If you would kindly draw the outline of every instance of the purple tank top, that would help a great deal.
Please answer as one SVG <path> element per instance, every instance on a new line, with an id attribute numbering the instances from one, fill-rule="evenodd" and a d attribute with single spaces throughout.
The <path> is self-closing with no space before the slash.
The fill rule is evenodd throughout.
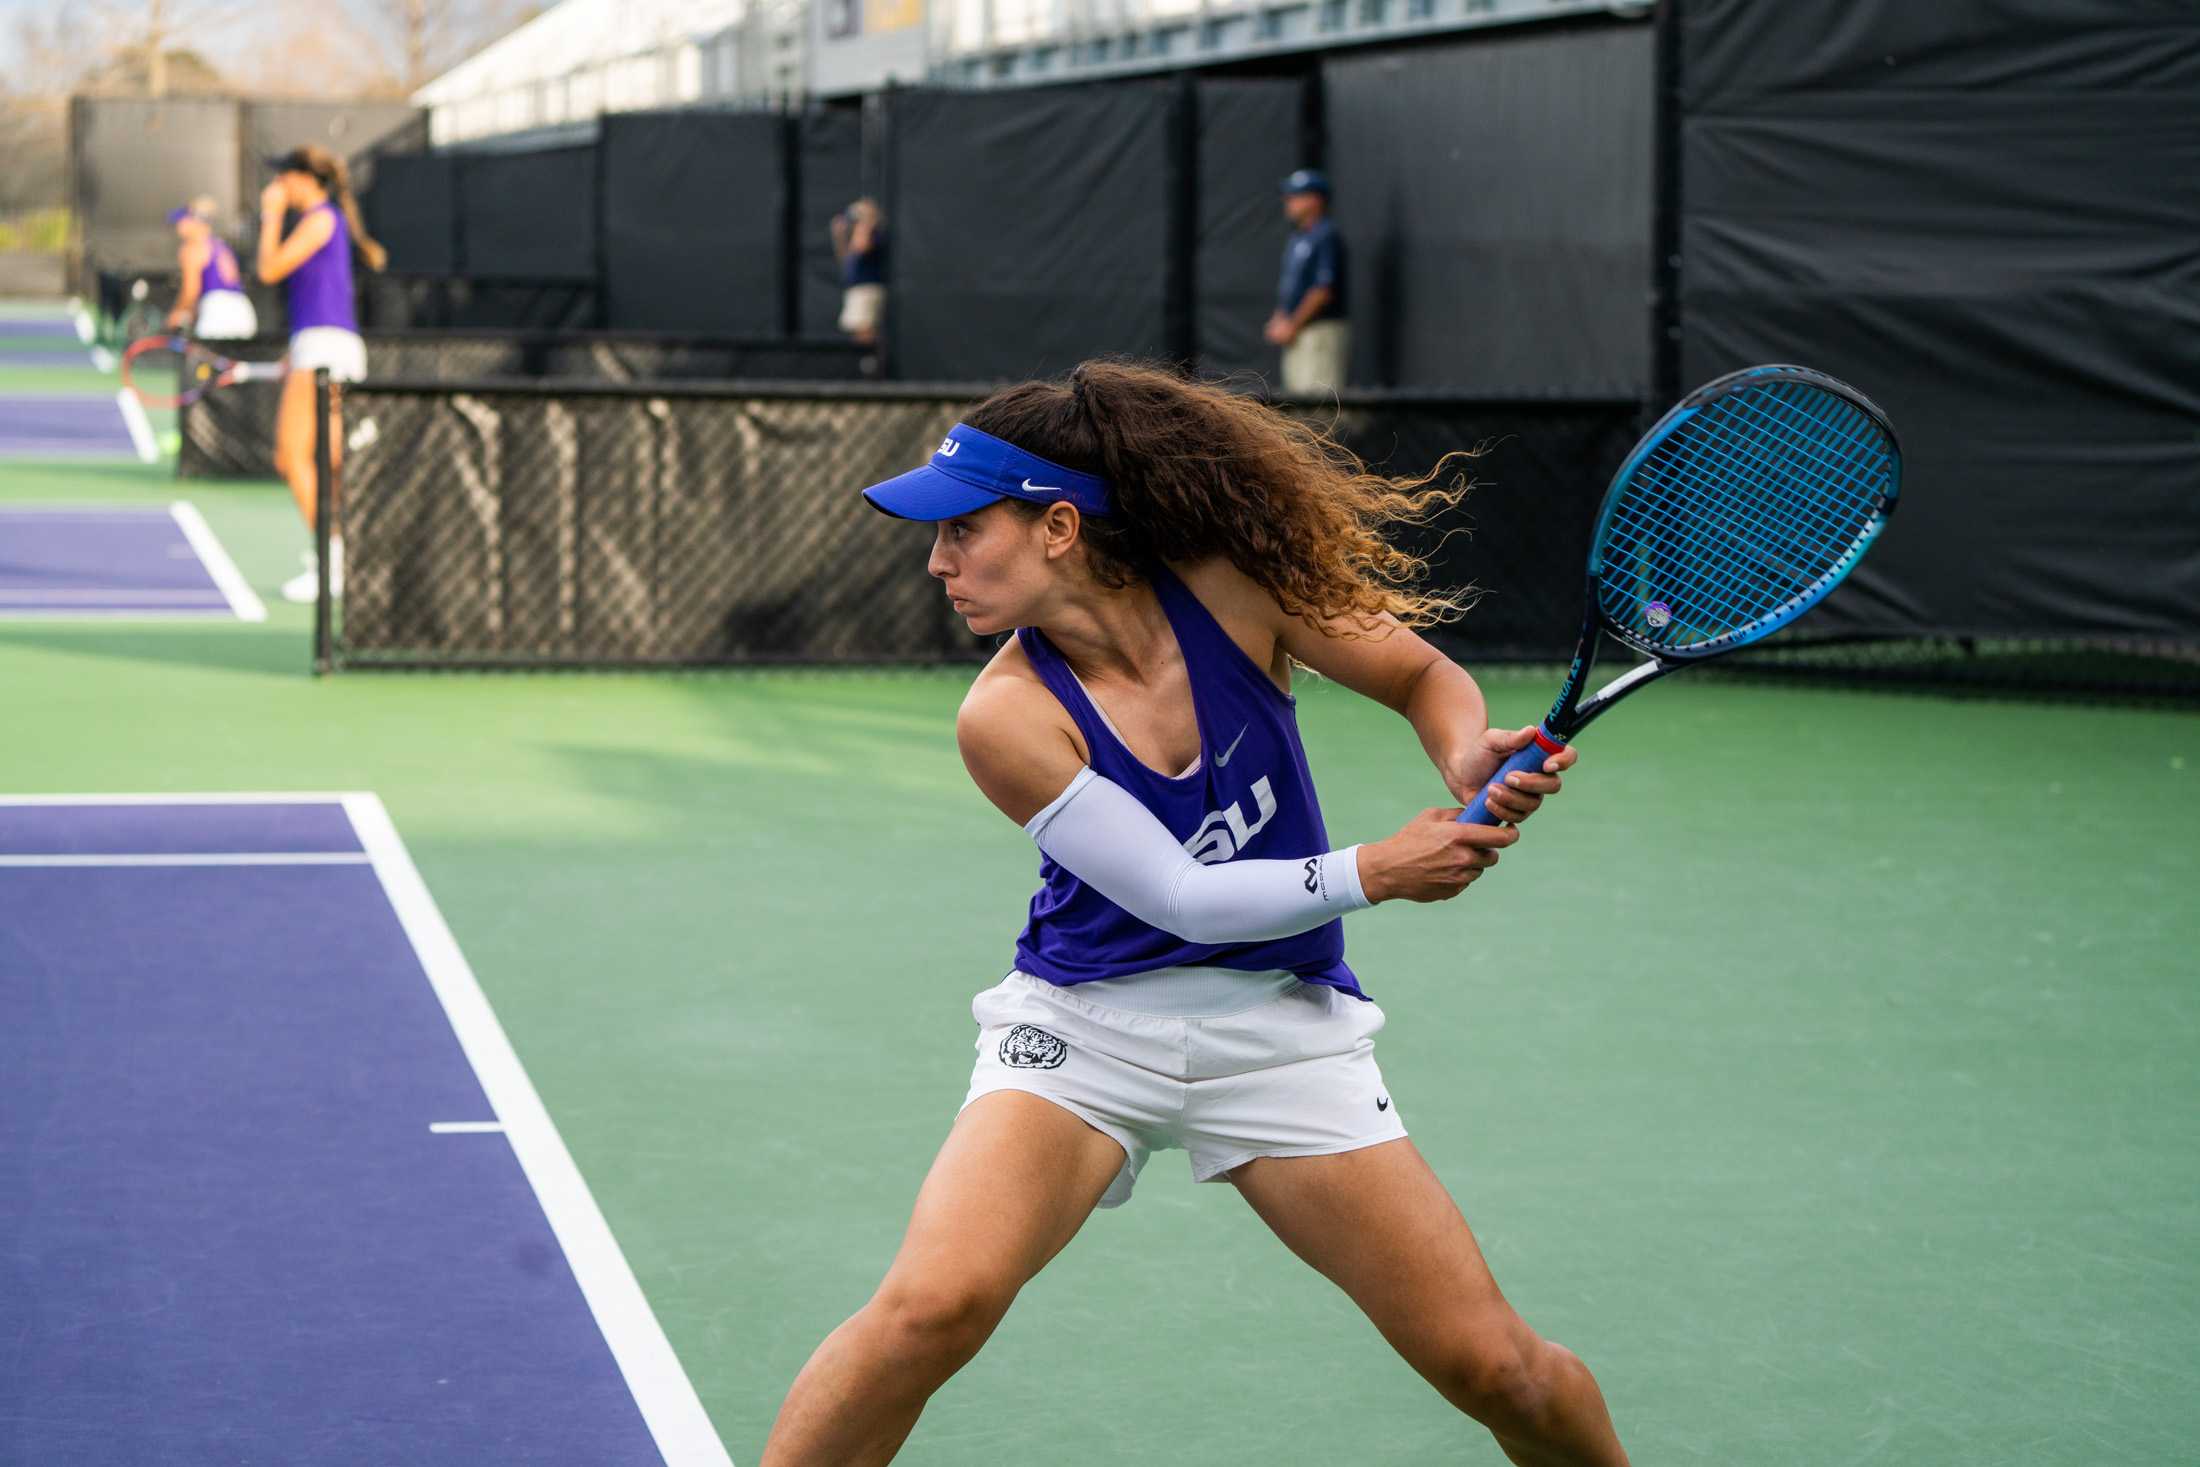
<path id="1" fill-rule="evenodd" d="M 200 281 L 200 296 L 220 291 L 242 292 L 241 275 L 236 257 L 226 242 L 217 237 L 211 237 L 208 257 L 202 269 Z"/>
<path id="2" fill-rule="evenodd" d="M 285 280 L 290 332 L 294 334 L 310 327 L 333 327 L 357 333 L 348 231 L 342 211 L 326 201 L 306 214 L 327 211 L 335 227 L 329 239 Z"/>
<path id="3" fill-rule="evenodd" d="M 1320 855 L 1331 849 L 1295 720 L 1295 701 L 1245 655 L 1187 586 L 1163 567 L 1152 584 L 1179 643 L 1189 678 L 1200 735 L 1200 767 L 1181 779 L 1155 772 L 1132 755 L 1106 724 L 1061 655 L 1035 627 L 1018 630 L 1019 643 L 1044 682 L 1070 713 L 1086 740 L 1092 769 L 1131 793 L 1201 862 L 1220 863 L 1241 854 L 1257 859 L 1295 859 Z M 1287 970 L 1300 978 L 1367 998 L 1344 960 L 1341 920 L 1291 937 L 1236 945 L 1200 945 L 1141 922 L 1049 858 L 1041 857 L 1041 884 L 1016 947 L 1016 967 L 1060 987 L 1187 964 L 1253 971 Z"/>

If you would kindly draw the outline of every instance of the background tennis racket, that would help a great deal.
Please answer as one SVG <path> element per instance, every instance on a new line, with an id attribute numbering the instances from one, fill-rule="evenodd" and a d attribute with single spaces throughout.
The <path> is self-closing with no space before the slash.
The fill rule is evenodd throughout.
<path id="1" fill-rule="evenodd" d="M 225 358 L 200 342 L 181 335 L 160 335 L 134 341 L 123 353 L 121 369 L 122 383 L 150 408 L 171 408 L 198 400 L 211 390 L 238 382 L 279 378 L 285 370 L 283 362 L 238 362 Z"/>
<path id="2" fill-rule="evenodd" d="M 1534 770 L 1621 698 L 1668 672 L 1760 641 L 1815 606 L 1853 569 L 1896 506 L 1901 456 L 1892 425 L 1870 400 L 1837 379 L 1796 366 L 1762 366 L 1730 374 L 1701 387 L 1668 412 L 1636 445 L 1613 479 L 1594 527 L 1587 571 L 1587 607 L 1577 652 L 1558 698 L 1533 742 L 1498 769 L 1492 783 L 1517 770 Z M 1582 702 L 1580 694 L 1603 634 L 1648 658 Z M 1459 817 L 1462 822 L 1489 823 L 1486 786 Z"/>

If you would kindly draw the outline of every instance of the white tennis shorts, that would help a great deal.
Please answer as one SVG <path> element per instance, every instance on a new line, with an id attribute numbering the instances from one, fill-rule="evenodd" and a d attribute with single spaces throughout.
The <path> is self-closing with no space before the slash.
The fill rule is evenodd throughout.
<path id="1" fill-rule="evenodd" d="M 839 328 L 844 334 L 878 330 L 882 322 L 886 288 L 880 284 L 859 284 L 846 287 L 838 323 Z"/>
<path id="2" fill-rule="evenodd" d="M 297 331 L 290 339 L 288 365 L 291 372 L 310 373 L 323 366 L 329 369 L 332 380 L 350 382 L 362 380 L 366 375 L 366 360 L 363 340 L 358 334 L 338 327 L 316 326 Z"/>
<path id="3" fill-rule="evenodd" d="M 258 333 L 256 312 L 249 298 L 240 291 L 220 290 L 202 294 L 196 310 L 193 331 L 198 338 L 211 340 L 249 339 Z"/>
<path id="4" fill-rule="evenodd" d="M 1386 1021 L 1380 1007 L 1323 986 L 1303 983 L 1242 1011 L 1210 1017 L 1156 1016 L 1101 1006 L 1028 974 L 1015 972 L 974 999 L 971 1011 L 980 1029 L 975 1069 L 964 1106 L 996 1091 L 1015 1090 L 1039 1096 L 1073 1113 L 1121 1145 L 1126 1159 L 1098 1205 L 1112 1208 L 1128 1200 L 1141 1167 L 1155 1150 L 1187 1150 L 1196 1182 L 1224 1181 L 1228 1172 L 1256 1158 L 1325 1155 L 1355 1150 L 1403 1137 L 1407 1132 L 1374 1059 L 1373 1038 Z"/>

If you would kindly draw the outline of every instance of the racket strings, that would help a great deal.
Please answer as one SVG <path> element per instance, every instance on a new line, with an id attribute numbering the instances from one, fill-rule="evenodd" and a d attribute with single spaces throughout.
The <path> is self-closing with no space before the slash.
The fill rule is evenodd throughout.
<path id="1" fill-rule="evenodd" d="M 1614 546 L 1633 557 L 1633 603 L 1657 608 L 1652 630 L 1661 622 L 1668 638 L 1718 637 L 1757 620 L 1808 589 L 1841 560 L 1849 541 L 1834 542 L 1824 533 L 1824 522 L 1783 516 L 1782 521 L 1753 527 L 1734 516 L 1747 512 L 1748 502 L 1731 494 L 1704 492 L 1699 481 L 1685 480 L 1666 487 L 1676 502 L 1658 505 L 1634 534 L 1615 537 Z"/>
<path id="2" fill-rule="evenodd" d="M 1731 583 L 1771 574 L 1785 582 L 1815 579 L 1815 565 L 1852 542 L 1858 526 L 1819 503 L 1805 503 L 1784 495 L 1773 462 L 1736 453 L 1728 440 L 1699 435 L 1687 440 L 1676 438 L 1677 450 L 1671 465 L 1659 465 L 1651 483 L 1679 501 L 1670 505 L 1653 497 L 1643 501 L 1651 516 L 1670 538 L 1686 539 L 1691 551 Z M 1719 603 L 1728 618 L 1748 609 L 1730 598 Z M 1707 527 L 1720 533 L 1696 539 Z"/>
<path id="3" fill-rule="evenodd" d="M 1733 637 L 1807 596 L 1861 551 L 1889 488 L 1890 446 L 1873 418 L 1844 399 L 1801 382 L 1752 387 L 1714 401 L 1685 422 L 1639 466 L 1608 521 L 1599 592 L 1608 616 L 1663 646 L 1692 646 Z"/>
<path id="4" fill-rule="evenodd" d="M 1614 543 L 1634 556 L 1634 586 L 1653 626 L 1679 624 L 1667 637 L 1721 636 L 1750 623 L 1814 588 L 1846 556 L 1860 526 L 1832 526 L 1823 514 L 1778 514 L 1754 525 L 1735 516 L 1748 512 L 1748 498 L 1704 488 L 1700 480 L 1678 480 L 1659 486 L 1675 498 L 1660 505 L 1635 537 L 1623 535 Z"/>
<path id="5" fill-rule="evenodd" d="M 1757 616 L 1768 583 L 1808 582 L 1815 577 L 1810 567 L 1833 546 L 1836 526 L 1821 516 L 1778 514 L 1761 526 L 1743 518 L 1754 501 L 1716 488 L 1717 480 L 1668 474 L 1653 477 L 1652 489 L 1666 497 L 1644 499 L 1635 523 L 1614 523 L 1613 545 L 1639 560 L 1638 574 L 1673 586 L 1681 606 L 1664 597 L 1676 620 L 1706 631 Z M 1682 464 L 1696 474 L 1710 471 L 1706 463 Z"/>

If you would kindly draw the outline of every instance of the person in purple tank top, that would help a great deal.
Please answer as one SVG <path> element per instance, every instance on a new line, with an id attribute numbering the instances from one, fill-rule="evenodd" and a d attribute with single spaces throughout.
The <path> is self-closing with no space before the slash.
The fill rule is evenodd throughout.
<path id="1" fill-rule="evenodd" d="M 1463 825 L 1455 817 L 1536 730 L 1491 730 L 1476 682 L 1415 632 L 1462 609 L 1459 599 L 1416 589 L 1426 565 L 1382 537 L 1458 500 L 1463 488 L 1374 476 L 1322 432 L 1242 396 L 1135 364 L 1088 363 L 1065 379 L 1000 391 L 952 428 L 927 465 L 864 491 L 874 508 L 934 527 L 928 568 L 974 633 L 1010 636 L 973 684 L 957 718 L 956 737 L 973 782 L 1039 846 L 1039 880 L 1008 978 L 973 1001 L 978 1057 L 962 1110 L 920 1191 L 901 1250 L 873 1298 L 820 1345 L 789 1390 L 761 1456 L 761 1467 L 851 1467 L 891 1461 L 937 1388 L 978 1352 L 1018 1292 L 1099 1208 L 1123 1204 L 1154 1150 L 1186 1150 L 1196 1180 L 1229 1182 L 1293 1251 L 1344 1289 L 1413 1367 L 1520 1464 L 1620 1467 L 1627 1460 L 1596 1382 L 1577 1356 L 1533 1332 L 1501 1295 L 1457 1206 L 1408 1137 L 1372 1052 L 1384 1016 L 1345 961 L 1342 915 L 1389 901 L 1446 901 L 1477 881 L 1574 761 L 1570 748 L 1488 790 L 1501 825 Z M 1295 663 L 1394 710 L 1409 722 L 1458 805 L 1424 811 L 1387 840 L 1336 845 L 1323 820 L 1289 692 Z M 1196 1445 L 1171 1441 L 1167 1455 L 1198 1460 Z"/>
<path id="2" fill-rule="evenodd" d="M 257 334 L 256 310 L 244 292 L 241 270 L 233 250 L 212 228 L 218 205 L 211 196 L 202 196 L 167 215 L 178 237 L 179 293 L 165 322 L 171 331 L 186 330 L 203 339 L 249 339 Z"/>
<path id="3" fill-rule="evenodd" d="M 269 161 L 276 175 L 262 193 L 257 273 L 262 283 L 284 285 L 291 339 L 276 431 L 275 460 L 309 529 L 314 525 L 316 496 L 315 371 L 325 367 L 335 381 L 359 381 L 366 373 L 365 349 L 357 327 L 351 255 L 355 247 L 370 269 L 381 270 L 387 254 L 364 228 L 343 159 L 319 145 L 305 145 Z M 317 594 L 317 573 L 310 567 L 283 587 L 285 599 L 310 602 Z M 331 587 L 341 590 L 341 544 L 331 540 Z M 330 433 L 332 464 L 341 458 L 342 438 L 332 414 Z M 298 220 L 285 234 L 286 215 L 294 213 Z"/>

